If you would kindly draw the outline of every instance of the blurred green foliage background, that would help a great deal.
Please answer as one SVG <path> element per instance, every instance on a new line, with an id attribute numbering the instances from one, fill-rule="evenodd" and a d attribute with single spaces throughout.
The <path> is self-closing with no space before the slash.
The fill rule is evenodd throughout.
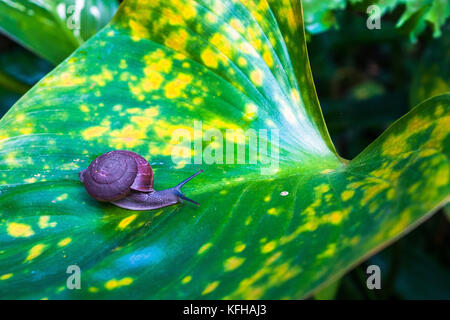
<path id="1" fill-rule="evenodd" d="M 380 30 L 369 30 L 366 26 L 367 1 L 349 6 L 344 10 L 345 1 L 341 1 L 338 11 L 323 10 L 317 13 L 321 22 L 318 26 L 311 23 L 308 47 L 314 79 L 326 122 L 335 145 L 342 157 L 350 159 L 359 153 L 394 121 L 406 113 L 412 107 L 421 101 L 438 93 L 448 91 L 450 84 L 450 24 L 439 21 L 443 26 L 437 35 L 435 27 L 419 19 L 417 14 L 410 12 L 408 21 L 403 21 L 400 29 L 398 22 L 404 19 L 405 6 L 401 5 L 383 15 Z M 449 215 L 442 209 L 429 220 L 405 237 L 362 263 L 337 282 L 322 290 L 315 298 L 358 299 L 450 299 L 450 230 Z M 4 36 L 0 36 L 0 117 L 32 86 L 53 69 L 54 65 Z M 372 264 L 380 265 L 382 273 L 382 290 L 368 290 L 366 286 L 366 267 Z M 305 4 L 306 11 L 310 5 Z"/>
<path id="2" fill-rule="evenodd" d="M 380 30 L 370 30 L 365 27 L 367 16 L 361 8 L 352 7 L 335 14 L 339 29 L 311 36 L 308 47 L 314 79 L 326 122 L 334 143 L 341 156 L 350 159 L 358 154 L 377 137 L 393 122 L 406 113 L 419 102 L 438 93 L 447 91 L 450 84 L 449 72 L 450 50 L 449 24 L 444 25 L 441 38 L 434 38 L 430 25 L 415 42 L 411 41 L 408 29 L 396 28 L 396 24 L 404 9 L 400 7 L 382 17 Z M 450 299 L 450 222 L 444 210 L 440 210 L 430 219 L 408 235 L 361 264 L 339 281 L 333 291 L 333 286 L 327 289 L 338 299 Z M 379 265 L 382 273 L 382 290 L 368 290 L 366 286 L 366 268 L 373 263 Z"/>

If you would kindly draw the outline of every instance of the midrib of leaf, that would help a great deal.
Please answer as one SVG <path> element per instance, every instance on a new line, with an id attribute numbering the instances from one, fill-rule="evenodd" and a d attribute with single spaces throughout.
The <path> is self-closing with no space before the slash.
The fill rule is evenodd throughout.
<path id="1" fill-rule="evenodd" d="M 305 143 L 300 140 L 310 139 L 314 140 L 314 144 L 306 147 L 314 149 L 325 143 L 330 150 L 325 151 L 336 153 L 328 133 L 324 124 L 323 119 L 317 99 L 315 95 L 316 105 L 310 109 L 317 113 L 317 117 L 313 119 L 311 113 L 306 110 L 303 102 L 299 105 L 293 101 L 287 92 L 292 89 L 300 90 L 298 80 L 292 79 L 288 85 L 282 81 L 273 73 L 272 69 L 265 69 L 265 75 L 273 76 L 272 87 L 269 91 L 267 88 L 258 89 L 251 82 L 247 75 L 245 75 L 245 81 L 249 84 L 260 99 L 255 100 L 255 95 L 249 101 L 254 101 L 267 115 L 271 109 L 279 111 L 280 108 L 271 92 L 276 88 L 280 91 L 288 106 L 296 118 L 294 123 L 285 122 L 285 125 L 290 126 L 293 131 L 297 131 L 297 135 L 290 135 L 290 141 L 284 141 L 284 145 L 291 145 L 290 151 L 295 154 L 302 146 L 305 147 Z M 276 60 L 282 63 L 282 73 L 283 77 L 287 75 L 298 75 L 292 64 L 291 55 L 283 41 L 277 42 L 283 49 L 284 60 L 274 51 L 271 43 L 267 40 L 266 44 L 272 49 L 275 54 Z M 233 14 L 233 17 L 246 22 L 252 21 L 264 37 L 265 34 L 264 29 L 249 12 L 249 8 L 243 7 L 245 14 L 249 14 L 243 18 Z M 112 22 L 127 28 L 130 17 L 119 13 Z M 157 12 L 164 16 L 164 14 L 158 7 L 149 9 L 145 3 L 139 4 L 133 9 L 137 12 L 146 9 L 150 12 Z M 221 52 L 237 73 L 242 74 L 241 68 L 222 52 Z M 206 45 L 210 43 L 200 35 L 189 28 L 189 24 L 185 25 L 180 26 L 186 30 L 191 31 L 193 35 L 199 37 Z M 146 17 L 138 14 L 132 17 L 145 26 L 148 22 Z M 158 43 L 163 48 L 164 44 L 153 39 L 141 38 L 140 42 Z M 304 30 L 299 28 L 298 40 L 300 44 L 304 43 Z M 281 36 L 277 20 L 271 21 L 276 28 L 277 35 Z M 219 21 L 222 21 L 221 16 L 207 7 L 208 13 L 213 13 Z M 218 71 L 209 69 L 208 72 L 212 72 L 227 82 L 229 80 L 216 72 Z M 241 35 L 239 40 L 244 40 L 246 44 L 253 47 L 249 40 Z M 200 1 L 190 1 L 190 3 L 197 5 L 203 8 Z M 300 21 L 298 13 L 301 7 L 295 7 L 294 11 Z M 309 89 L 314 86 L 312 82 L 308 82 L 306 90 Z M 275 16 L 269 7 L 268 12 L 273 17 Z M 263 60 L 261 55 L 257 54 L 257 59 Z M 192 62 L 202 64 L 200 62 L 190 59 L 188 60 Z M 320 147 L 322 154 L 326 148 Z M 171 49 L 176 52 L 183 54 L 186 53 Z M 306 69 L 310 72 L 308 63 Z M 251 1 L 247 4 L 251 7 Z M 239 88 L 234 88 L 236 89 L 243 93 Z M 239 2 L 234 5 L 241 5 Z M 307 149 L 305 153 L 309 153 Z"/>

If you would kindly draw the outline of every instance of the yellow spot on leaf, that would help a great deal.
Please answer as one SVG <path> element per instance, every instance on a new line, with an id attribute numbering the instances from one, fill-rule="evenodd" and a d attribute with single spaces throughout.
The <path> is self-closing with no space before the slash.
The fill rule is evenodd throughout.
<path id="1" fill-rule="evenodd" d="M 66 193 L 65 193 L 61 195 L 56 198 L 57 201 L 63 201 L 67 199 L 68 198 L 68 194 Z"/>
<path id="2" fill-rule="evenodd" d="M 185 276 L 181 281 L 182 284 L 186 284 L 188 283 L 192 280 L 192 276 L 188 275 L 189 276 Z"/>
<path id="3" fill-rule="evenodd" d="M 95 126 L 88 128 L 81 132 L 82 136 L 85 140 L 90 140 L 94 138 L 102 136 L 103 134 L 109 130 L 109 128 L 108 127 L 98 126 Z"/>
<path id="4" fill-rule="evenodd" d="M 330 190 L 330 186 L 327 184 L 322 184 L 318 186 L 313 189 L 317 192 L 325 193 L 329 191 Z"/>
<path id="5" fill-rule="evenodd" d="M 145 139 L 146 135 L 145 131 L 141 130 L 130 124 L 123 126 L 123 128 L 116 130 L 111 131 L 110 135 L 114 138 L 114 142 L 117 149 L 125 148 L 129 149 L 134 147 L 142 143 L 143 139 Z"/>
<path id="6" fill-rule="evenodd" d="M 342 220 L 342 213 L 340 211 L 336 211 L 332 213 L 331 213 L 329 217 L 331 223 L 336 224 L 340 223 Z"/>
<path id="7" fill-rule="evenodd" d="M 265 51 L 263 55 L 263 58 L 269 68 L 273 66 L 273 60 L 272 55 L 269 51 Z"/>
<path id="8" fill-rule="evenodd" d="M 401 212 L 399 220 L 395 222 L 395 224 L 388 229 L 388 236 L 389 238 L 397 236 L 407 228 L 411 222 L 412 213 L 411 209 L 408 208 Z"/>
<path id="9" fill-rule="evenodd" d="M 437 150 L 433 149 L 424 149 L 419 152 L 419 157 L 423 158 L 425 157 L 429 157 L 427 156 L 433 155 L 437 153 Z"/>
<path id="10" fill-rule="evenodd" d="M 296 89 L 292 89 L 291 92 L 291 97 L 296 103 L 300 103 L 300 94 L 298 90 Z M 332 171 L 333 170 L 327 169 L 328 170 Z"/>
<path id="11" fill-rule="evenodd" d="M 162 75 L 160 73 L 156 72 L 148 72 L 148 73 L 146 78 L 142 80 L 142 89 L 147 92 L 158 89 L 163 81 L 164 79 Z"/>
<path id="12" fill-rule="evenodd" d="M 238 32 L 242 34 L 245 32 L 244 28 L 242 24 L 239 20 L 239 19 L 234 18 L 229 21 L 230 26 Z"/>
<path id="13" fill-rule="evenodd" d="M 364 205 L 365 205 L 371 200 L 384 190 L 390 186 L 386 183 L 379 183 L 371 186 L 366 187 L 363 197 L 361 200 L 361 204 Z"/>
<path id="14" fill-rule="evenodd" d="M 395 196 L 395 190 L 396 189 L 392 188 L 388 190 L 387 194 L 387 198 L 388 200 L 392 200 Z"/>
<path id="15" fill-rule="evenodd" d="M 189 4 L 182 2 L 177 2 L 176 5 L 179 9 L 185 19 L 191 19 L 195 17 L 197 12 L 196 11 L 195 7 Z"/>
<path id="16" fill-rule="evenodd" d="M 68 238 L 66 238 L 58 242 L 58 246 L 61 247 L 67 246 L 72 240 L 69 236 Z"/>
<path id="17" fill-rule="evenodd" d="M 223 35 L 219 33 L 215 33 L 211 39 L 210 40 L 211 44 L 213 44 L 218 50 L 224 54 L 229 57 L 233 54 L 232 53 L 230 45 L 227 40 L 227 38 Z"/>
<path id="18" fill-rule="evenodd" d="M 257 70 L 253 70 L 250 74 L 250 78 L 253 83 L 258 86 L 262 86 L 264 78 L 264 75 L 262 70 L 256 69 Z"/>
<path id="19" fill-rule="evenodd" d="M 180 96 L 182 91 L 192 80 L 192 76 L 185 74 L 181 74 L 177 76 L 177 78 L 167 84 L 164 88 L 166 97 L 170 99 L 172 99 Z"/>
<path id="20" fill-rule="evenodd" d="M 166 46 L 180 52 L 185 51 L 186 41 L 189 37 L 189 35 L 185 30 L 181 30 L 176 32 L 172 32 L 167 38 L 165 42 Z"/>
<path id="21" fill-rule="evenodd" d="M 119 68 L 122 69 L 126 69 L 128 66 L 126 60 L 122 59 L 120 61 Z"/>
<path id="22" fill-rule="evenodd" d="M 438 118 L 439 117 L 443 114 L 444 110 L 443 105 L 439 105 L 436 107 L 435 114 Z"/>
<path id="23" fill-rule="evenodd" d="M 193 103 L 196 105 L 198 105 L 202 104 L 204 100 L 202 98 L 198 97 L 197 97 L 193 99 Z"/>
<path id="24" fill-rule="evenodd" d="M 202 295 L 205 295 L 210 293 L 214 291 L 218 286 L 220 282 L 218 281 L 214 281 L 216 282 L 213 282 L 207 285 L 203 291 L 202 290 Z"/>
<path id="25" fill-rule="evenodd" d="M 355 192 L 354 190 L 347 190 L 343 192 L 342 191 L 341 198 L 343 201 L 347 201 L 348 200 L 354 196 Z"/>
<path id="26" fill-rule="evenodd" d="M 139 23 L 134 20 L 130 20 L 129 23 L 132 33 L 132 40 L 134 41 L 138 41 L 143 38 L 148 38 L 149 35 L 147 29 Z"/>
<path id="27" fill-rule="evenodd" d="M 242 243 L 237 243 L 234 249 L 234 252 L 239 253 L 243 251 L 246 247 L 246 245 Z"/>
<path id="28" fill-rule="evenodd" d="M 113 80 L 113 76 L 112 72 L 105 67 L 103 66 L 100 74 L 93 75 L 89 78 L 98 85 L 103 87 L 104 86 L 105 86 L 107 81 L 109 81 Z"/>
<path id="29" fill-rule="evenodd" d="M 334 255 L 336 251 L 336 243 L 333 243 L 329 244 L 325 250 L 325 251 L 318 255 L 318 258 L 326 258 Z"/>
<path id="30" fill-rule="evenodd" d="M 106 281 L 105 288 L 108 290 L 113 290 L 117 288 L 119 288 L 123 286 L 127 286 L 133 283 L 133 278 L 129 277 L 126 277 L 120 280 L 112 279 L 107 282 Z"/>
<path id="31" fill-rule="evenodd" d="M 12 276 L 13 278 L 13 273 L 9 273 L 5 274 L 4 273 L 1 277 L 0 275 L 0 280 L 7 280 L 11 278 Z"/>
<path id="32" fill-rule="evenodd" d="M 264 253 L 268 253 L 272 251 L 276 248 L 276 243 L 275 241 L 271 241 L 267 243 L 263 246 L 262 245 L 261 252 Z"/>
<path id="33" fill-rule="evenodd" d="M 197 254 L 202 254 L 208 250 L 212 245 L 212 243 L 208 243 L 204 244 L 198 251 Z"/>
<path id="34" fill-rule="evenodd" d="M 54 227 L 58 224 L 55 222 L 49 223 L 50 217 L 51 216 L 42 216 L 39 218 L 38 225 L 41 229 L 44 229 L 50 227 Z"/>
<path id="35" fill-rule="evenodd" d="M 206 49 L 202 52 L 201 57 L 201 58 L 204 63 L 207 67 L 213 68 L 217 68 L 218 66 L 218 60 L 214 53 L 214 52 L 209 49 Z"/>
<path id="36" fill-rule="evenodd" d="M 7 232 L 10 236 L 15 237 L 29 237 L 33 235 L 34 235 L 34 231 L 32 229 L 30 225 L 26 225 L 26 224 L 12 222 L 8 224 L 7 228 Z"/>
<path id="37" fill-rule="evenodd" d="M 247 65 L 247 60 L 243 57 L 239 57 L 238 61 L 238 65 L 241 67 L 246 67 Z"/>
<path id="38" fill-rule="evenodd" d="M 215 23 L 217 20 L 214 14 L 210 12 L 209 11 L 206 15 L 206 19 L 211 23 Z"/>
<path id="39" fill-rule="evenodd" d="M 34 246 L 29 250 L 29 251 L 28 255 L 25 261 L 30 261 L 41 255 L 44 250 L 46 247 L 46 245 L 42 244 L 38 244 Z"/>
<path id="40" fill-rule="evenodd" d="M 133 214 L 121 220 L 119 224 L 118 225 L 118 229 L 124 230 L 122 229 L 124 229 L 131 223 L 136 219 L 137 215 L 138 214 Z"/>
<path id="41" fill-rule="evenodd" d="M 390 136 L 383 145 L 383 150 L 382 155 L 396 156 L 403 152 L 406 148 L 407 150 L 407 145 L 405 141 L 404 142 L 404 138 L 396 136 Z"/>
<path id="42" fill-rule="evenodd" d="M 224 263 L 224 270 L 227 271 L 231 271 L 237 268 L 242 265 L 242 264 L 245 260 L 244 258 L 238 257 L 229 257 Z"/>
<path id="43" fill-rule="evenodd" d="M 436 173 L 436 177 L 437 177 L 434 182 L 434 184 L 436 187 L 440 187 L 448 185 L 449 181 L 449 171 L 448 166 L 442 166 L 444 167 L 440 167 Z"/>
<path id="44" fill-rule="evenodd" d="M 19 129 L 19 131 L 21 134 L 26 135 L 33 133 L 33 128 L 29 127 L 23 127 Z M 30 125 L 30 123 L 27 123 L 27 125 Z"/>

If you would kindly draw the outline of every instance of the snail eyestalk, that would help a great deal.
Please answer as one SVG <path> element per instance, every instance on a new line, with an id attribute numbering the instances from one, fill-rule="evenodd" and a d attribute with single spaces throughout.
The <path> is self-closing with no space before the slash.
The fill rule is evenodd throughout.
<path id="1" fill-rule="evenodd" d="M 179 197 L 179 198 L 190 202 L 198 206 L 200 206 L 201 205 L 197 202 L 193 200 L 188 198 L 181 192 L 181 188 L 188 182 L 198 175 L 204 171 L 202 170 L 200 170 L 188 178 L 184 180 L 174 187 L 173 190 L 177 197 Z"/>

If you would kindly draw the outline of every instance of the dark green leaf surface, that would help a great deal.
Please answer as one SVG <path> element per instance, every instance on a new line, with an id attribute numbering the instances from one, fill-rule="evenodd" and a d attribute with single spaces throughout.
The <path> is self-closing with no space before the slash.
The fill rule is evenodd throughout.
<path id="1" fill-rule="evenodd" d="M 317 300 L 331 300 L 335 299 L 337 293 L 341 282 L 341 278 L 329 284 L 325 287 L 320 290 L 317 291 L 314 295 L 314 299 Z"/>
<path id="2" fill-rule="evenodd" d="M 442 96 L 426 101 L 397 122 L 361 154 L 350 162 L 340 159 L 335 152 L 323 121 L 308 62 L 301 11 L 298 1 L 143 1 L 132 0 L 124 2 L 112 23 L 87 42 L 24 96 L 0 121 L 0 298 L 141 298 L 164 299 L 194 298 L 275 299 L 304 297 L 319 286 L 340 276 L 350 267 L 382 246 L 386 245 L 421 221 L 446 200 L 449 193 L 448 134 L 450 95 Z M 155 171 L 155 188 L 160 189 L 172 186 L 201 166 L 206 171 L 184 188 L 185 194 L 201 203 L 200 208 L 187 204 L 146 212 L 132 212 L 92 200 L 78 179 L 78 173 L 98 155 L 112 149 L 130 149 L 148 158 Z M 279 141 L 269 141 L 279 151 L 279 168 L 267 176 L 260 172 L 269 165 L 210 164 L 173 164 L 171 157 L 173 130 L 182 129 L 192 132 L 195 120 L 202 121 L 203 129 L 279 129 Z M 74 264 L 80 266 L 82 273 L 82 290 L 66 290 L 66 267 Z M 277 154 L 270 153 L 269 160 L 275 163 Z"/>
<path id="3" fill-rule="evenodd" d="M 0 30 L 37 54 L 55 64 L 61 62 L 81 44 L 109 22 L 117 9 L 118 4 L 116 0 L 88 0 L 84 1 L 66 0 L 44 0 L 38 1 L 18 0 L 14 1 L 6 0 L 0 0 Z"/>

